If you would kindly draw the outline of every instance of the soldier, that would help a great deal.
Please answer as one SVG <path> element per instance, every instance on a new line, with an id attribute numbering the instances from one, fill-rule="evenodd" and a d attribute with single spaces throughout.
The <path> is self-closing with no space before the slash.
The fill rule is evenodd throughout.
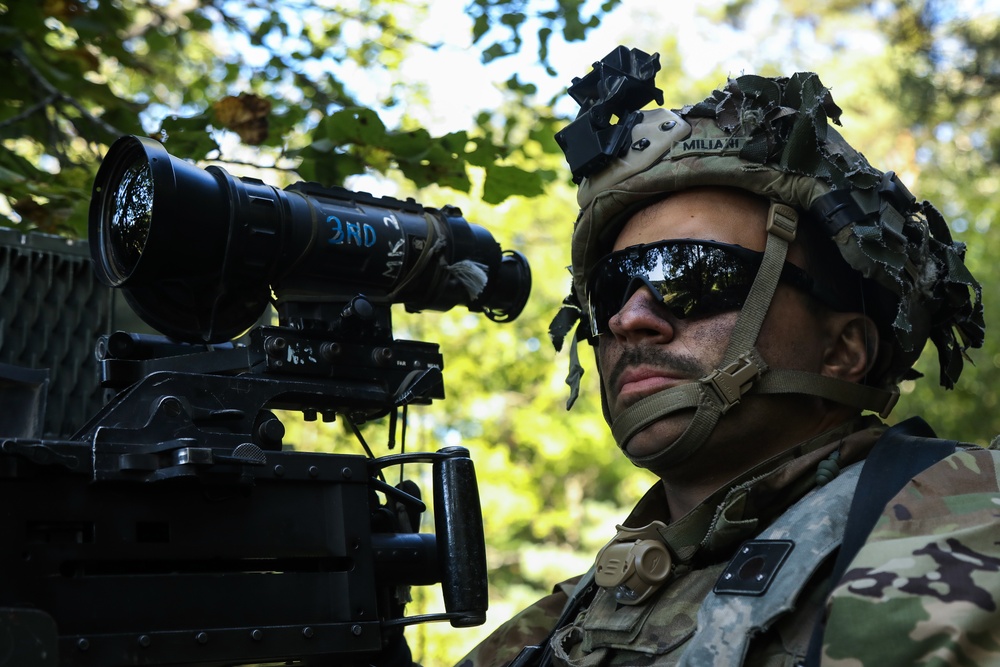
<path id="1" fill-rule="evenodd" d="M 952 241 L 946 222 L 929 202 L 918 203 L 893 172 L 879 172 L 833 130 L 841 112 L 815 74 L 801 72 L 785 79 L 740 75 L 701 103 L 675 110 L 636 110 L 661 95 L 652 84 L 658 57 L 618 48 L 569 90 L 584 110 L 558 137 L 579 185 L 580 209 L 572 240 L 573 291 L 552 327 L 557 343 L 580 320 L 572 345 L 584 338 L 595 347 L 606 420 L 624 456 L 660 477 L 597 557 L 593 569 L 510 620 L 459 664 L 463 667 L 513 664 L 596 665 L 848 665 L 985 664 L 1000 657 L 1000 453 L 936 439 L 926 423 L 914 418 L 888 429 L 884 422 L 928 337 L 939 351 L 941 383 L 949 389 L 960 375 L 966 348 L 981 346 L 984 332 L 980 287 L 963 264 L 964 247 Z"/>

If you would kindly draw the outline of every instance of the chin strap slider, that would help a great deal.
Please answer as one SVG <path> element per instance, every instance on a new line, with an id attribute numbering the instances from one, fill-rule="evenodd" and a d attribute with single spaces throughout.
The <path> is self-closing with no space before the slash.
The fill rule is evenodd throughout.
<path id="1" fill-rule="evenodd" d="M 798 214 L 793 207 L 775 202 L 771 203 L 766 224 L 766 229 L 770 234 L 774 234 L 788 243 L 793 242 L 796 236 L 796 232 L 798 220 Z"/>
<path id="2" fill-rule="evenodd" d="M 750 389 L 753 384 L 768 368 L 766 364 L 754 348 L 752 349 L 724 368 L 715 370 L 701 381 L 705 384 L 710 386 L 721 401 L 721 411 L 724 415 L 730 409 L 739 403 L 742 396 Z"/>

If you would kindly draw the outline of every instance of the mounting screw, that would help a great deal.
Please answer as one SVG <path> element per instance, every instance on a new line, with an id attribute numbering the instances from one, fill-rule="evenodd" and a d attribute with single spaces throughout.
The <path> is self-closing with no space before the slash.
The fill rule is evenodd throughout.
<path id="1" fill-rule="evenodd" d="M 362 626 L 357 624 L 356 624 L 351 627 L 351 631 L 354 636 L 360 636 L 362 633 Z"/>
<path id="2" fill-rule="evenodd" d="M 263 632 L 259 629 L 255 629 L 250 634 L 251 638 L 255 641 L 260 641 L 263 637 Z"/>
<path id="3" fill-rule="evenodd" d="M 179 416 L 182 412 L 182 405 L 180 400 L 174 396 L 167 396 L 162 399 L 160 405 L 165 414 L 174 417 Z"/>
<path id="4" fill-rule="evenodd" d="M 308 626 L 303 628 L 302 632 L 303 638 L 309 639 L 314 636 L 314 629 Z"/>
<path id="5" fill-rule="evenodd" d="M 351 478 L 353 473 L 352 472 L 351 468 L 347 467 L 344 467 L 341 471 L 342 477 L 345 479 L 349 479 Z"/>
<path id="6" fill-rule="evenodd" d="M 141 647 L 145 648 L 151 646 L 151 638 L 147 635 L 142 635 L 138 637 L 138 643 Z"/>
<path id="7" fill-rule="evenodd" d="M 208 641 L 208 636 L 206 632 L 198 632 L 195 636 L 196 641 L 200 644 L 206 644 Z"/>
<path id="8" fill-rule="evenodd" d="M 90 641 L 86 638 L 79 638 L 76 643 L 77 648 L 81 651 L 87 651 L 90 646 Z"/>
<path id="9" fill-rule="evenodd" d="M 266 338 L 264 346 L 266 351 L 273 356 L 278 356 L 287 349 L 288 344 L 286 338 L 279 336 Z"/>
<path id="10" fill-rule="evenodd" d="M 310 466 L 308 469 L 308 473 L 310 477 L 315 478 L 319 476 L 319 468 L 316 466 Z"/>

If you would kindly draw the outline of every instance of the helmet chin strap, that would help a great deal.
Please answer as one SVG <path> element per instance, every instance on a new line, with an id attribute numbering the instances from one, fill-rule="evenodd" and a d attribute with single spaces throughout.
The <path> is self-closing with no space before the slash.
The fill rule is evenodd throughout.
<path id="1" fill-rule="evenodd" d="M 625 409 L 611 424 L 612 434 L 625 455 L 635 465 L 658 473 L 682 462 L 707 441 L 722 415 L 738 404 L 743 396 L 752 390 L 756 393 L 801 393 L 810 394 L 862 409 L 874 410 L 887 417 L 899 394 L 812 373 L 778 369 L 770 370 L 755 348 L 759 332 L 774 295 L 790 244 L 795 238 L 798 216 L 792 207 L 772 201 L 767 220 L 767 240 L 761 266 L 735 325 L 720 368 L 694 382 L 672 387 L 646 397 Z M 696 410 L 686 429 L 675 442 L 652 454 L 637 457 L 629 453 L 627 447 L 632 437 L 654 422 L 674 413 L 692 409 Z"/>

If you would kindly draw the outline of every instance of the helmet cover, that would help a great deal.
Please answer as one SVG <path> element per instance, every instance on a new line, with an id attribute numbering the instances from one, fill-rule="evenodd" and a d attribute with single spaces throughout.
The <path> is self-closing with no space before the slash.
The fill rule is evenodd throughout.
<path id="1" fill-rule="evenodd" d="M 645 104 L 656 96 L 623 95 L 621 82 L 650 87 L 658 57 L 620 47 L 601 63 L 617 76 L 618 86 L 595 86 L 594 79 L 577 79 L 570 91 L 583 107 L 576 121 L 557 135 L 579 184 L 578 199 L 580 210 L 572 237 L 573 292 L 567 302 L 587 312 L 586 283 L 591 269 L 610 247 L 630 214 L 676 191 L 702 186 L 737 187 L 808 213 L 802 224 L 819 224 L 851 268 L 889 295 L 888 301 L 868 310 L 893 351 L 878 383 L 888 386 L 919 375 L 911 369 L 929 336 L 939 352 L 941 385 L 951 388 L 961 373 L 966 348 L 982 346 L 985 328 L 980 286 L 964 264 L 964 244 L 954 242 L 943 216 L 929 202 L 917 202 L 893 172 L 878 171 L 830 125 L 840 125 L 841 110 L 815 73 L 803 72 L 776 79 L 747 74 L 730 80 L 704 101 L 678 109 L 624 110 L 620 104 Z M 585 164 L 569 150 L 583 121 L 606 132 L 609 89 L 622 101 L 612 113 L 623 120 L 617 126 L 616 144 Z M 555 339 L 568 331 L 565 314 L 552 327 Z M 588 98 L 580 89 L 599 92 Z"/>

